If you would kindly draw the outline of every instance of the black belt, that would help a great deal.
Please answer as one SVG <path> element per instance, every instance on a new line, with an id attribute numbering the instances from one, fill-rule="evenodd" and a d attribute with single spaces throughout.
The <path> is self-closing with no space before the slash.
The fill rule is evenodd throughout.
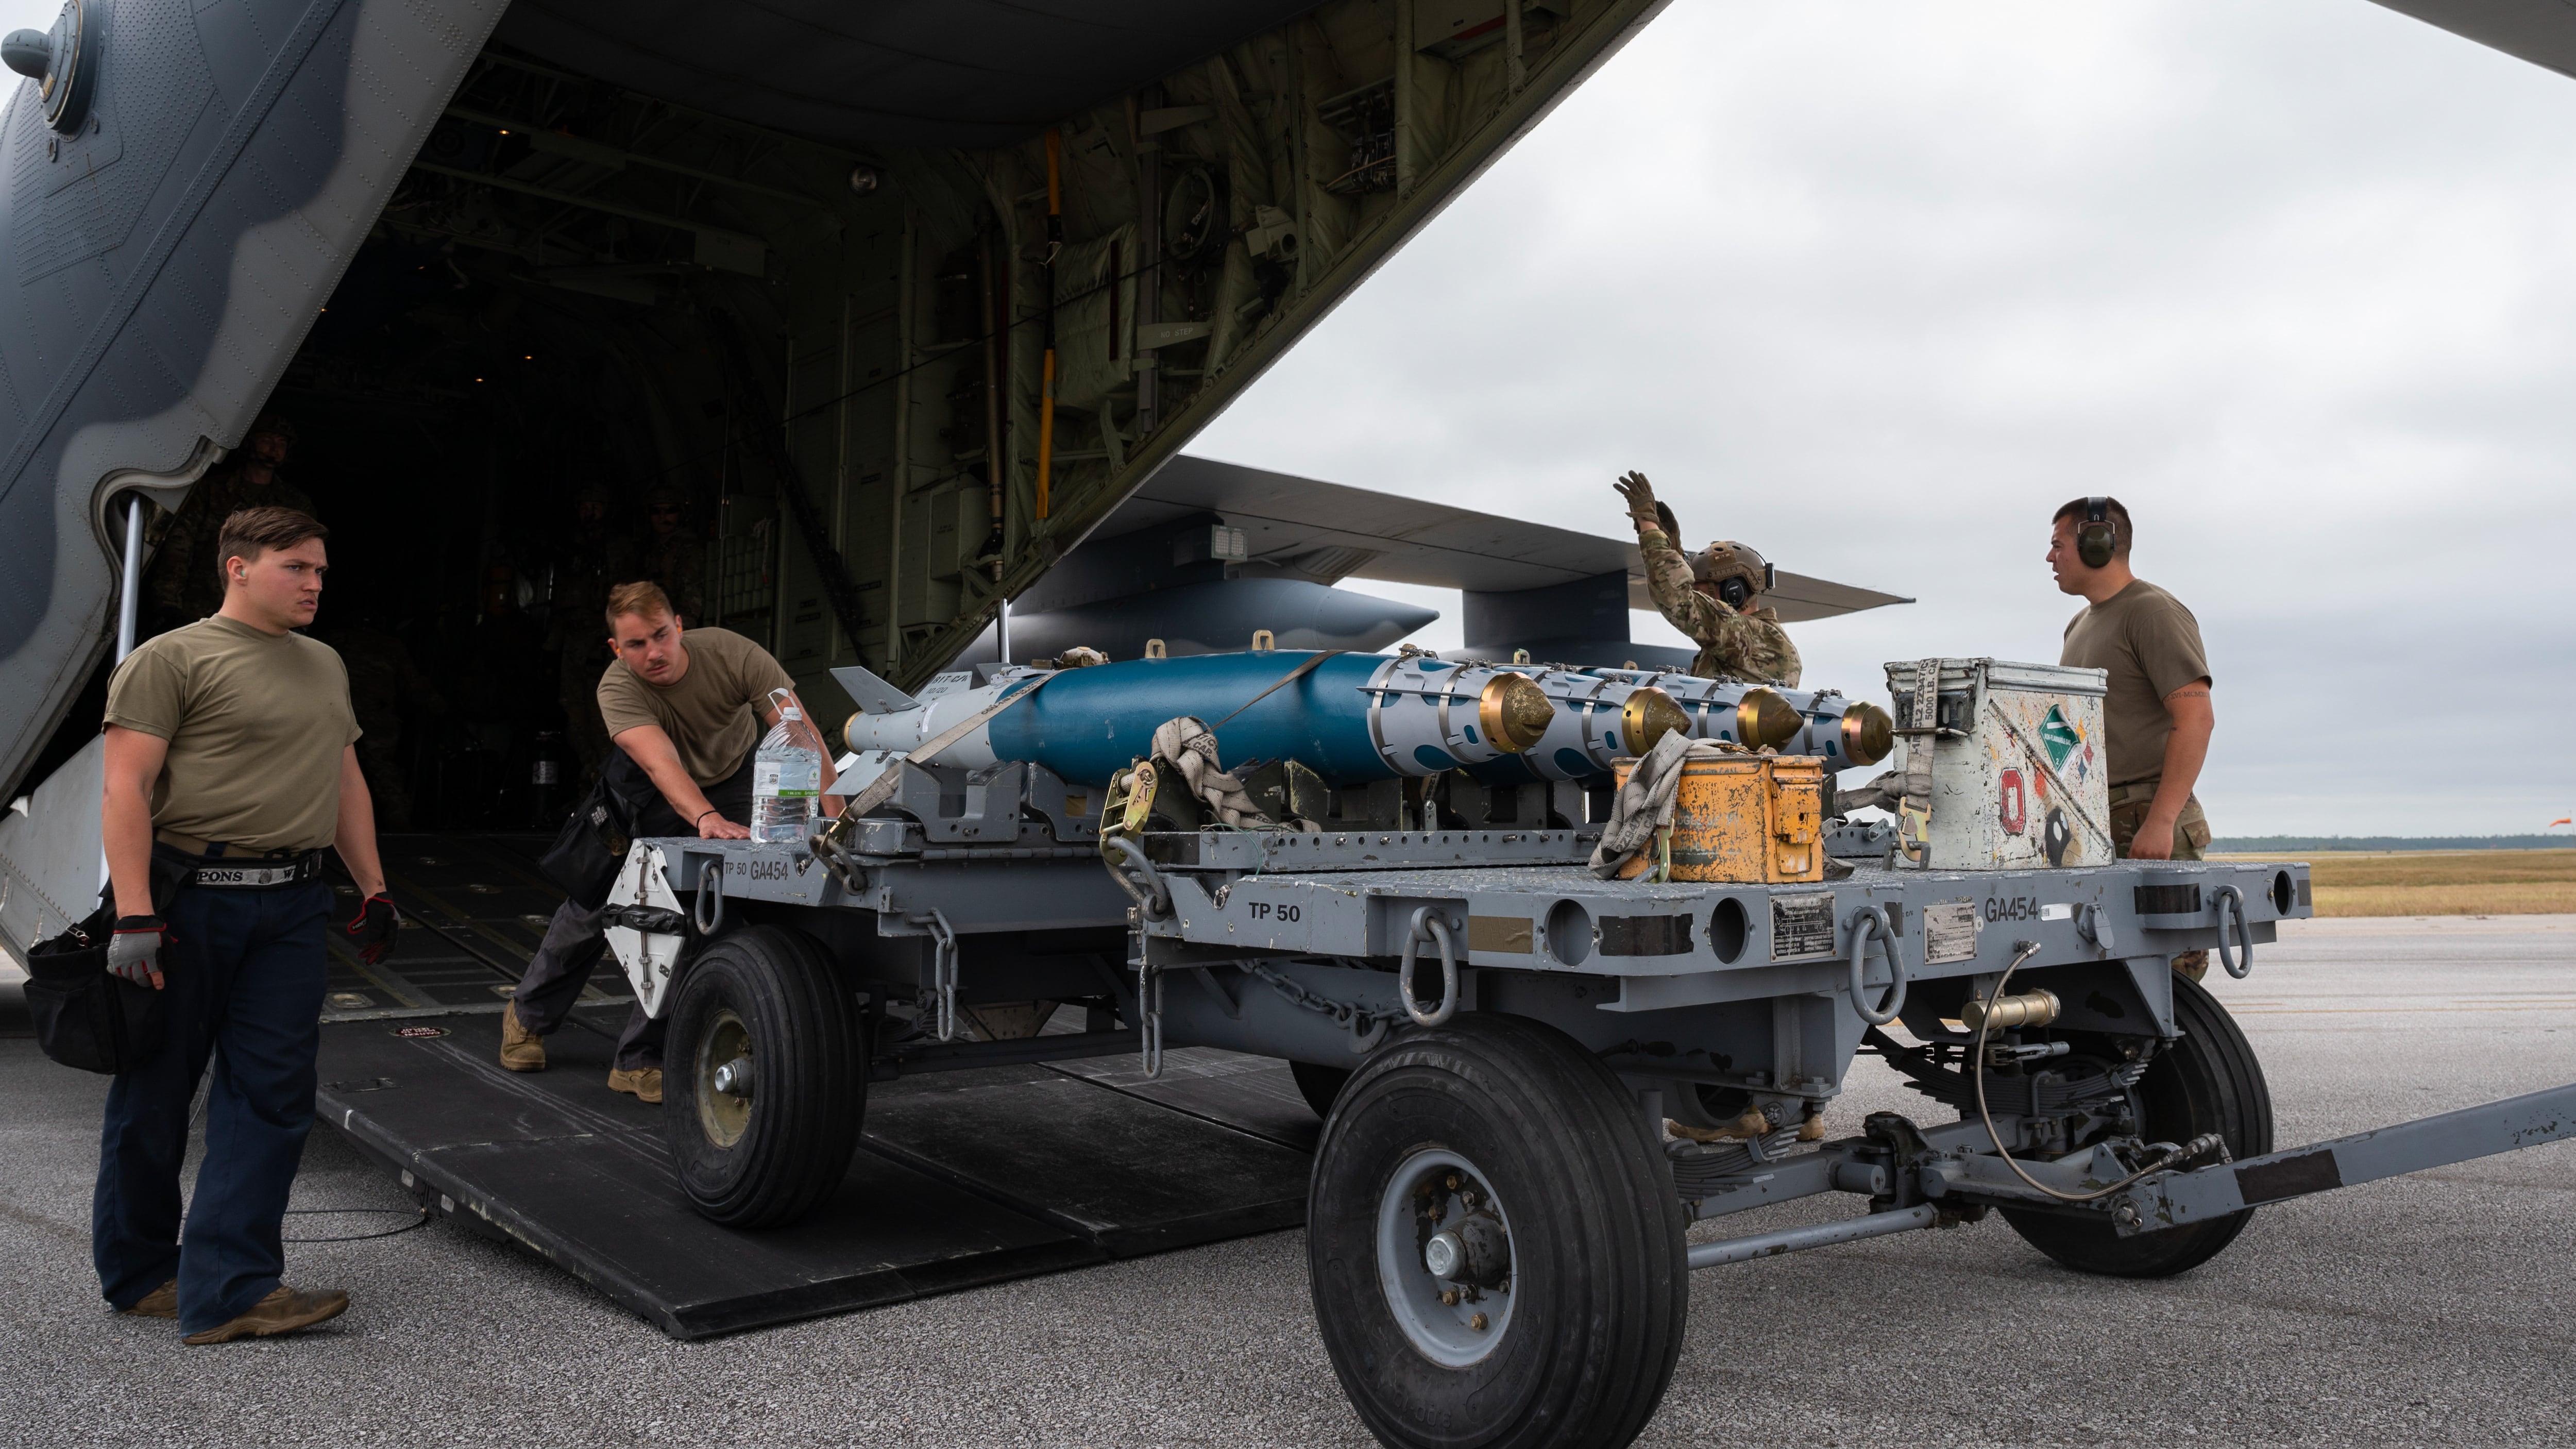
<path id="1" fill-rule="evenodd" d="M 323 871 L 323 852 L 318 849 L 289 855 L 236 858 L 181 853 L 185 885 L 231 889 L 271 889 L 300 884 L 321 878 Z"/>

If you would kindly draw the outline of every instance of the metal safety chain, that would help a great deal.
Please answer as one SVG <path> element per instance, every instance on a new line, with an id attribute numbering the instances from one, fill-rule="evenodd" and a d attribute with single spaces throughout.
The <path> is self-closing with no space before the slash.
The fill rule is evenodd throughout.
<path id="1" fill-rule="evenodd" d="M 936 998 L 934 1022 L 936 1039 L 944 1043 L 953 1041 L 956 1035 L 956 999 L 959 948 L 956 933 L 941 910 L 935 908 L 929 912 L 908 917 L 912 924 L 927 927 L 934 941 L 933 986 Z"/>
<path id="2" fill-rule="evenodd" d="M 1163 975 L 1150 961 L 1141 960 L 1136 963 L 1140 1040 L 1140 1069 L 1148 1079 L 1159 1078 L 1163 1062 L 1162 1021 Z"/>
<path id="3" fill-rule="evenodd" d="M 1409 1019 L 1401 1013 L 1379 1011 L 1355 1003 L 1342 1001 L 1311 989 L 1271 967 L 1251 960 L 1235 963 L 1269 985 L 1274 991 L 1298 1007 L 1330 1017 L 1352 1033 L 1351 1049 L 1357 1054 L 1372 1050 L 1384 1037 L 1387 1030 Z"/>

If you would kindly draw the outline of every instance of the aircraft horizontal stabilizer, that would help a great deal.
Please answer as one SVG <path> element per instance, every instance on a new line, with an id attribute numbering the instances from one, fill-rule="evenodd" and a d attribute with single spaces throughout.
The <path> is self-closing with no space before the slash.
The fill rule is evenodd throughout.
<path id="1" fill-rule="evenodd" d="M 1351 577 L 1493 594 L 1519 593 L 1620 573 L 1628 579 L 1628 608 L 1653 610 L 1635 542 L 1193 456 L 1180 456 L 1159 471 L 1103 524 L 1095 541 L 1201 515 L 1215 515 L 1242 535 L 1241 557 L 1252 571 L 1332 582 Z M 1810 621 L 1914 600 L 1910 598 L 1782 570 L 1769 599 L 1785 622 Z"/>

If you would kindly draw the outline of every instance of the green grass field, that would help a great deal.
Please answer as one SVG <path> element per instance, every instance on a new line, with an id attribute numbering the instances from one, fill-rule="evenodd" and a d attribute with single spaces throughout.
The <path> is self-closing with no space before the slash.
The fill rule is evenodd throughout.
<path id="1" fill-rule="evenodd" d="M 2364 853 L 2322 852 L 2304 857 L 2312 866 L 2315 911 L 2320 916 L 2406 916 L 2576 913 L 2576 850 L 2514 850 Z M 2264 858 L 2231 855 L 2219 859 Z"/>

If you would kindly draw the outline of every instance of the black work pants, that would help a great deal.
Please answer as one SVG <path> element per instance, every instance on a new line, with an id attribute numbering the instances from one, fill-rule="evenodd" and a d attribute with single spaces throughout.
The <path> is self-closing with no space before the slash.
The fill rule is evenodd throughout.
<path id="1" fill-rule="evenodd" d="M 606 949 L 603 920 L 607 906 L 589 910 L 568 899 L 557 909 L 514 994 L 515 1012 L 521 1027 L 542 1037 L 560 1028 Z M 666 1019 L 649 1018 L 638 999 L 617 1042 L 614 1065 L 622 1071 L 660 1066 Z M 747 825 L 751 806 L 752 764 L 748 758 L 731 777 L 704 790 L 708 802 L 728 820 Z M 638 816 L 635 837 L 697 836 L 695 822 L 684 821 L 657 793 Z M 622 751 L 612 751 L 604 770 L 641 772 Z"/>
<path id="2" fill-rule="evenodd" d="M 172 935 L 163 953 L 166 1032 L 156 1054 L 115 1077 L 108 1094 L 93 1207 L 93 1256 L 106 1300 L 121 1310 L 175 1276 L 181 1330 L 196 1333 L 237 1318 L 278 1285 L 283 1266 L 281 1220 L 314 1116 L 318 1030 L 326 973 L 326 928 L 333 891 L 318 879 L 273 889 L 184 887 L 164 910 Z M 182 1231 L 181 1174 L 195 1089 L 212 1056 L 204 1154 Z"/>

